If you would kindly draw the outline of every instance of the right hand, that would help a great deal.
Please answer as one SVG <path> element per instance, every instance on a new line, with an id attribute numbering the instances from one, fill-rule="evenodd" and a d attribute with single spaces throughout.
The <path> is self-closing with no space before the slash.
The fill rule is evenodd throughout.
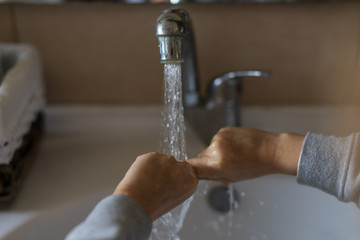
<path id="1" fill-rule="evenodd" d="M 258 177 L 273 173 L 279 173 L 296 174 L 297 168 L 297 164 L 301 149 L 304 136 L 284 133 L 283 134 L 266 132 L 259 130 L 234 127 L 227 127 L 220 130 L 213 138 L 211 144 L 196 158 L 187 160 L 195 170 L 199 179 L 217 180 L 227 183 Z"/>
<path id="2" fill-rule="evenodd" d="M 185 161 L 177 162 L 174 157 L 157 153 L 148 153 L 138 157 L 129 169 L 123 179 L 118 185 L 114 193 L 128 196 L 138 201 L 148 213 L 152 220 L 156 219 L 172 209 L 192 195 L 195 191 L 197 187 L 198 181 L 196 177 L 194 169 Z"/>

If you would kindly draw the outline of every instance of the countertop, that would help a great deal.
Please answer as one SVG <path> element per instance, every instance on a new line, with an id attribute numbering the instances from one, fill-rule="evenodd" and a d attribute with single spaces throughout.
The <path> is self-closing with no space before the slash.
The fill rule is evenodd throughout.
<path id="1" fill-rule="evenodd" d="M 111 193 L 135 158 L 140 154 L 158 150 L 159 143 L 160 117 L 160 106 L 133 107 L 77 106 L 49 106 L 46 110 L 46 129 L 36 158 L 13 204 L 9 208 L 0 210 L 0 239 L 33 239 L 42 240 L 37 236 L 43 236 L 43 239 L 62 239 L 65 233 L 85 217 L 99 200 Z M 323 107 L 249 107 L 243 109 L 243 126 L 275 131 L 289 131 L 301 133 L 308 131 L 320 131 L 332 134 L 340 133 L 345 135 L 358 128 L 358 123 L 353 119 L 360 119 L 357 109 L 352 107 L 343 108 Z M 188 151 L 189 157 L 194 156 L 205 147 L 191 130 L 187 130 L 187 142 L 191 147 Z M 77 214 L 70 214 L 76 210 Z"/>

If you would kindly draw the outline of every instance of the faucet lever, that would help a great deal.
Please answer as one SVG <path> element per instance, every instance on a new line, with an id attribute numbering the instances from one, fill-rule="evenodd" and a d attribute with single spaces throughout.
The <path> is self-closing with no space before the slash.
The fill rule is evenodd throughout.
<path id="1" fill-rule="evenodd" d="M 245 70 L 243 71 L 235 71 L 226 73 L 216 78 L 209 84 L 208 89 L 208 103 L 212 103 L 216 102 L 216 103 L 233 101 L 239 98 L 242 88 L 242 78 L 247 77 L 268 77 L 271 75 L 271 71 L 251 70 Z"/>
<path id="2" fill-rule="evenodd" d="M 271 75 L 271 71 L 265 70 L 264 71 L 260 70 L 245 70 L 243 71 L 235 71 L 226 73 L 220 76 L 215 78 L 210 84 L 211 85 L 216 86 L 214 87 L 219 86 L 224 83 L 230 80 L 235 79 L 241 80 L 242 78 L 247 77 L 268 77 Z"/>
<path id="3" fill-rule="evenodd" d="M 241 78 L 244 77 L 268 77 L 271 75 L 271 71 L 265 70 L 264 71 L 260 70 L 244 70 L 242 71 L 237 71 L 229 72 L 215 79 L 215 80 L 220 78 L 221 79 Z"/>

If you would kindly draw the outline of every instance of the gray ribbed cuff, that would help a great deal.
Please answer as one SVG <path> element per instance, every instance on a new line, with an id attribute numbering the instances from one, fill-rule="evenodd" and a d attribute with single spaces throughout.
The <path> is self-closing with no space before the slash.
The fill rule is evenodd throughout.
<path id="1" fill-rule="evenodd" d="M 66 240 L 77 240 L 84 239 L 88 240 L 93 239 L 109 239 L 144 240 L 149 238 L 152 226 L 152 222 L 145 210 L 138 202 L 128 197 L 121 195 L 112 195 L 107 197 L 100 202 L 98 204 L 90 214 L 85 221 L 78 226 L 67 236 Z"/>
<path id="2" fill-rule="evenodd" d="M 302 151 L 300 157 L 298 166 L 297 181 L 300 183 L 315 187 L 335 196 L 340 200 L 344 200 L 344 186 L 346 181 L 347 163 L 350 156 L 354 135 L 347 137 L 342 137 L 324 136 L 320 134 L 307 133 L 304 142 Z"/>

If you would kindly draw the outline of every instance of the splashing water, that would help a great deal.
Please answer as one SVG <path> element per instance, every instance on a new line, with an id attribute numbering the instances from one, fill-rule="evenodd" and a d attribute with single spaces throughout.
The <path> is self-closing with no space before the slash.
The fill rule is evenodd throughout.
<path id="1" fill-rule="evenodd" d="M 164 64 L 164 108 L 162 114 L 162 124 L 160 148 L 160 152 L 165 154 L 172 155 L 179 161 L 187 160 L 185 136 L 185 125 L 183 111 L 181 72 L 181 64 Z M 150 240 L 180 240 L 178 233 L 182 227 L 186 215 L 193 197 L 191 197 L 182 204 L 160 218 L 154 222 Z"/>
<path id="2" fill-rule="evenodd" d="M 235 204 L 237 203 L 235 199 L 234 192 L 233 184 L 232 186 L 231 183 L 228 187 L 229 201 L 230 206 L 230 210 L 228 214 L 228 229 L 227 234 L 228 240 L 231 239 L 232 233 L 233 220 L 234 214 L 234 208 L 236 207 Z"/>

